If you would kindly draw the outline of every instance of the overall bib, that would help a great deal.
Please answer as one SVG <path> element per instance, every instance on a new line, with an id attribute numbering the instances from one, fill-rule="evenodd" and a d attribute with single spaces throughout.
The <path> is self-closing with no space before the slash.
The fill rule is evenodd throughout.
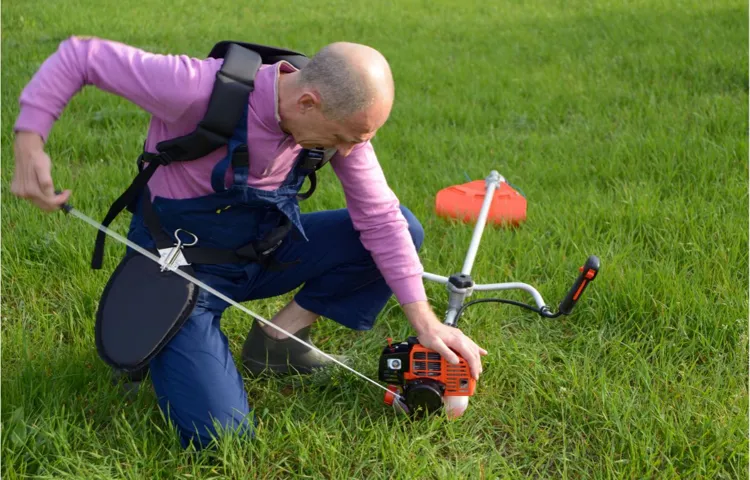
<path id="1" fill-rule="evenodd" d="M 300 214 L 297 196 L 308 173 L 299 159 L 279 188 L 270 192 L 248 186 L 248 165 L 232 165 L 233 151 L 246 143 L 246 122 L 241 121 L 230 142 L 228 155 L 215 166 L 212 173 L 212 194 L 190 199 L 169 199 L 157 196 L 153 200 L 153 207 L 165 232 L 171 236 L 178 229 L 188 230 L 198 238 L 197 247 L 234 249 L 261 238 L 285 216 L 292 222 L 293 228 L 272 256 L 283 268 L 270 270 L 257 263 L 193 264 L 196 277 L 236 301 L 241 302 L 278 296 L 302 287 L 294 297 L 301 307 L 355 330 L 369 330 L 392 294 L 369 253 L 362 244 L 346 209 Z M 191 441 L 203 447 L 222 429 L 229 429 L 252 436 L 254 422 L 241 375 L 236 366 L 226 338 L 220 327 L 221 315 L 229 304 L 202 289 L 195 307 L 185 324 L 150 362 L 149 369 L 160 408 L 177 427 L 182 445 L 187 446 Z M 142 200 L 135 209 L 128 236 L 133 241 L 146 248 L 153 248 L 155 244 L 143 218 Z M 423 228 L 411 212 L 402 206 L 415 245 L 420 248 L 423 238 Z M 225 174 L 231 168 L 230 186 L 225 186 Z"/>

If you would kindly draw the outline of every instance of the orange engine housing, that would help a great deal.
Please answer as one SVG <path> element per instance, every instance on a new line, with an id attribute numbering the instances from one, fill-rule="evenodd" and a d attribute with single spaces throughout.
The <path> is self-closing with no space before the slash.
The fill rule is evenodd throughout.
<path id="1" fill-rule="evenodd" d="M 431 407 L 435 407 L 442 397 L 473 396 L 476 388 L 476 381 L 471 375 L 469 366 L 465 359 L 459 357 L 459 363 L 455 365 L 449 363 L 438 353 L 420 344 L 416 337 L 410 337 L 405 341 L 395 344 L 388 338 L 388 345 L 383 349 L 379 363 L 379 379 L 388 384 L 385 402 L 390 405 L 397 398 L 393 394 L 404 394 L 406 399 L 421 402 L 424 398 L 428 399 Z"/>
<path id="2" fill-rule="evenodd" d="M 445 385 L 444 396 L 473 396 L 476 386 L 476 381 L 471 375 L 467 361 L 459 356 L 459 364 L 455 365 L 449 363 L 438 353 L 419 344 L 413 344 L 410 353 L 410 370 L 404 373 L 404 378 L 407 382 L 422 379 L 429 379 L 437 381 Z"/>

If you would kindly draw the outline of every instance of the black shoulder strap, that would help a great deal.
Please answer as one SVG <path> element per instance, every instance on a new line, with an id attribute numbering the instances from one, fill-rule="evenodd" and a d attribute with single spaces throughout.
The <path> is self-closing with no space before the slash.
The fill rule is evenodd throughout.
<path id="1" fill-rule="evenodd" d="M 243 113 L 249 94 L 253 91 L 255 76 L 264 61 L 260 54 L 236 44 L 229 44 L 224 63 L 217 73 L 207 111 L 195 130 L 189 134 L 160 142 L 157 146 L 158 151 L 169 156 L 171 161 L 188 161 L 203 157 L 228 143 Z"/>

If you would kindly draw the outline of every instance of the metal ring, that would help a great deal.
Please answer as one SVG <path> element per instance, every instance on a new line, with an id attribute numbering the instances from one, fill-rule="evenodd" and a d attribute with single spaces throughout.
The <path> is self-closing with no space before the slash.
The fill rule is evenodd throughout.
<path id="1" fill-rule="evenodd" d="M 174 232 L 174 236 L 178 243 L 182 245 L 183 246 L 191 246 L 195 245 L 198 241 L 198 237 L 194 234 L 190 232 L 183 229 L 178 229 Z M 179 237 L 178 233 L 182 231 L 193 237 L 194 241 L 191 243 L 183 243 Z"/>

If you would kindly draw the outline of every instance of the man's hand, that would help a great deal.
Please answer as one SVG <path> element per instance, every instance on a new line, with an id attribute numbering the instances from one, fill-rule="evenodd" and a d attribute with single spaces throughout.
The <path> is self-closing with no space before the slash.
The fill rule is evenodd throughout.
<path id="1" fill-rule="evenodd" d="M 467 361 L 474 379 L 478 380 L 479 376 L 482 372 L 481 356 L 487 355 L 487 351 L 480 347 L 458 329 L 444 324 L 438 319 L 427 302 L 416 302 L 403 306 L 406 315 L 417 332 L 417 336 L 420 344 L 437 352 L 451 364 L 457 364 L 459 360 L 456 352 Z"/>
<path id="2" fill-rule="evenodd" d="M 51 175 L 51 160 L 44 150 L 44 143 L 40 135 L 32 132 L 18 132 L 14 143 L 15 171 L 11 186 L 11 191 L 14 195 L 28 200 L 35 204 L 44 211 L 54 211 L 67 201 L 71 192 L 67 190 L 60 194 L 55 194 L 54 186 Z"/>

